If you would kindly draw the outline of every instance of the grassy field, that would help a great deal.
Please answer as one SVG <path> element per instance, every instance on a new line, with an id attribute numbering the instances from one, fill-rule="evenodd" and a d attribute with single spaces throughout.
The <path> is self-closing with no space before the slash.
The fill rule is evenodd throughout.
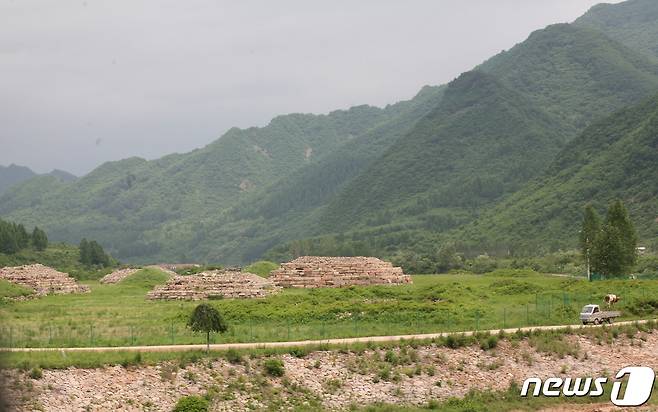
<path id="1" fill-rule="evenodd" d="M 226 318 L 231 328 L 225 335 L 213 337 L 214 342 L 244 342 L 277 341 L 486 329 L 532 325 L 577 323 L 579 309 L 586 303 L 602 303 L 602 297 L 608 293 L 617 293 L 622 299 L 618 307 L 624 314 L 623 319 L 643 318 L 658 313 L 658 280 L 624 280 L 589 282 L 577 279 L 541 275 L 528 271 L 499 271 L 484 275 L 419 275 L 413 277 L 414 285 L 359 287 L 308 290 L 288 289 L 279 294 L 258 300 L 210 300 Z M 74 295 L 55 295 L 28 301 L 3 303 L 0 307 L 0 346 L 10 347 L 110 346 L 203 343 L 204 335 L 190 332 L 185 326 L 188 315 L 198 302 L 164 301 L 149 301 L 145 297 L 147 291 L 166 280 L 166 275 L 156 270 L 142 270 L 117 285 L 102 285 L 95 281 L 85 281 L 92 289 L 91 293 Z"/>

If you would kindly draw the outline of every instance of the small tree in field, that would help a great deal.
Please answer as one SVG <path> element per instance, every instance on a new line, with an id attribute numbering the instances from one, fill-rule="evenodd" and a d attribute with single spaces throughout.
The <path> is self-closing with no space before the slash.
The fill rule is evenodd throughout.
<path id="1" fill-rule="evenodd" d="M 207 337 L 207 351 L 209 351 L 210 333 L 213 332 L 223 333 L 228 330 L 228 326 L 219 312 L 213 306 L 204 303 L 199 305 L 195 308 L 188 321 L 188 325 L 194 332 L 205 332 Z"/>

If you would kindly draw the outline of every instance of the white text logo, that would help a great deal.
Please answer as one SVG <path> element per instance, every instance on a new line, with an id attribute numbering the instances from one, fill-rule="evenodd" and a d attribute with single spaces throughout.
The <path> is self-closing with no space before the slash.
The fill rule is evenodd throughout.
<path id="1" fill-rule="evenodd" d="M 543 381 L 539 378 L 529 378 L 524 381 L 520 396 L 528 396 L 531 386 L 534 385 L 531 394 L 536 397 L 541 394 L 548 397 L 556 397 L 562 394 L 567 397 L 581 397 L 585 396 L 596 397 L 602 396 L 605 392 L 604 385 L 608 382 L 608 378 L 602 377 L 594 379 L 590 378 L 561 378 L 553 377 Z M 612 390 L 610 396 L 612 403 L 617 406 L 640 406 L 647 402 L 651 396 L 655 378 L 655 372 L 650 367 L 627 367 L 620 370 L 614 377 L 618 379 L 628 376 L 626 387 L 622 396 L 622 381 L 617 381 L 612 384 Z"/>

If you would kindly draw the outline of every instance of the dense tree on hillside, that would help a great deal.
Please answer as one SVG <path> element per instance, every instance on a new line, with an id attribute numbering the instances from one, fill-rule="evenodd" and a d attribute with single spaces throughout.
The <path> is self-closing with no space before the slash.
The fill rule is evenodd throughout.
<path id="1" fill-rule="evenodd" d="M 41 241 L 42 242 L 38 244 L 44 248 L 38 248 L 33 239 L 22 224 L 18 224 L 11 222 L 0 220 L 0 253 L 10 254 L 14 254 L 29 247 L 31 241 L 36 250 L 44 250 L 47 245 L 47 236 L 42 230 L 35 228 Z M 45 245 L 43 245 L 43 239 L 45 239 Z"/>
<path id="2" fill-rule="evenodd" d="M 48 245 L 48 239 L 46 233 L 42 230 L 37 227 L 35 227 L 32 234 L 32 244 L 36 250 L 42 251 L 46 249 Z"/>
<path id="3" fill-rule="evenodd" d="M 0 252 L 8 254 L 12 254 L 17 252 L 20 249 L 19 246 L 15 228 L 10 222 L 0 221 Z"/>
<path id="4" fill-rule="evenodd" d="M 627 274 L 629 269 L 636 263 L 636 250 L 637 238 L 634 227 L 622 202 L 618 200 L 612 203 L 608 209 L 605 221 L 602 228 L 599 232 L 595 239 L 591 256 L 593 271 L 607 277 Z"/>
<path id="5" fill-rule="evenodd" d="M 80 262 L 87 266 L 101 266 L 105 267 L 110 265 L 111 261 L 109 256 L 105 252 L 100 244 L 95 241 L 88 241 L 87 239 L 83 238 L 80 243 L 79 250 L 80 248 Z"/>
<path id="6" fill-rule="evenodd" d="M 590 269 L 591 255 L 594 248 L 595 241 L 601 230 L 601 224 L 600 219 L 595 209 L 591 205 L 587 205 L 584 212 L 584 216 L 582 226 L 580 233 L 580 247 L 582 254 L 586 261 L 588 278 L 590 274 Z"/>

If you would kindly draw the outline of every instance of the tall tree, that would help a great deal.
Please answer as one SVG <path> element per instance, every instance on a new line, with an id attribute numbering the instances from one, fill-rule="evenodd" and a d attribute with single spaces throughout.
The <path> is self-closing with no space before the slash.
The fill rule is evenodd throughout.
<path id="1" fill-rule="evenodd" d="M 626 209 L 622 202 L 618 200 L 611 203 L 608 209 L 603 227 L 596 238 L 593 247 L 592 256 L 592 267 L 595 272 L 607 276 L 616 276 L 626 274 L 636 262 L 637 234 Z"/>
<path id="2" fill-rule="evenodd" d="M 606 218 L 606 224 L 614 227 L 618 230 L 621 242 L 622 254 L 622 264 L 624 268 L 628 269 L 636 263 L 637 257 L 636 249 L 637 247 L 637 235 L 634 226 L 624 205 L 621 200 L 615 200 L 609 207 Z"/>
<path id="3" fill-rule="evenodd" d="M 48 245 L 48 239 L 46 233 L 42 230 L 37 227 L 35 227 L 32 234 L 32 243 L 35 249 L 41 251 L 45 250 Z"/>
<path id="4" fill-rule="evenodd" d="M 622 237 L 617 228 L 609 224 L 605 224 L 602 230 L 596 239 L 592 253 L 592 268 L 595 273 L 608 277 L 623 274 L 626 268 L 624 264 L 624 251 Z"/>
<path id="5" fill-rule="evenodd" d="M 90 266 L 92 261 L 91 256 L 91 252 L 88 240 L 85 238 L 83 238 L 80 243 L 79 247 L 79 251 L 80 255 L 79 259 L 81 263 L 87 266 Z"/>
<path id="6" fill-rule="evenodd" d="M 30 237 L 23 224 L 13 224 L 15 233 L 16 239 L 19 249 L 23 249 L 28 247 L 30 242 Z"/>
<path id="7" fill-rule="evenodd" d="M 587 205 L 584 211 L 584 216 L 580 233 L 580 246 L 582 254 L 586 261 L 588 280 L 590 277 L 590 264 L 595 241 L 601 230 L 601 224 L 600 219 L 595 209 L 591 205 Z"/>
<path id="8" fill-rule="evenodd" d="M 13 254 L 19 251 L 20 248 L 18 243 L 17 238 L 13 224 L 0 220 L 0 252 L 8 254 Z"/>
<path id="9" fill-rule="evenodd" d="M 211 305 L 203 303 L 198 305 L 194 310 L 188 321 L 188 327 L 196 332 L 205 332 L 207 339 L 207 351 L 209 351 L 210 333 L 215 332 L 223 333 L 228 330 L 228 326 L 219 312 Z"/>

